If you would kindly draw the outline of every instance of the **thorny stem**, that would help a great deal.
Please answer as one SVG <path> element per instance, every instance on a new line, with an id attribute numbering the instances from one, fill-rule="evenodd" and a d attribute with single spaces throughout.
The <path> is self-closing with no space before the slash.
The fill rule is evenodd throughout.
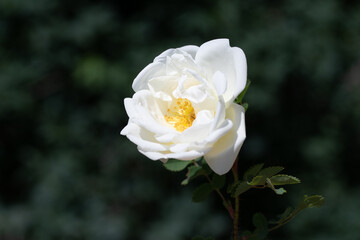
<path id="1" fill-rule="evenodd" d="M 234 240 L 238 240 L 239 224 L 239 196 L 236 196 L 235 199 L 235 214 L 233 220 L 233 228 Z M 234 177 L 234 182 L 237 182 L 238 180 L 238 159 L 236 158 L 235 162 L 232 168 L 232 170 Z"/>

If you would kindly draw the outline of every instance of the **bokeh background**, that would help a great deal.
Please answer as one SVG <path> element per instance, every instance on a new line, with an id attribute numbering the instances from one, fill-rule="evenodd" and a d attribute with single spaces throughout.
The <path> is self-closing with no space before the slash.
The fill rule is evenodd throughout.
<path id="1" fill-rule="evenodd" d="M 294 206 L 304 194 L 320 194 L 326 197 L 326 205 L 320 209 L 307 210 L 283 228 L 271 234 L 269 239 L 320 240 L 349 240 L 360 239 L 360 153 L 360 2 L 353 0 L 274 0 L 231 1 L 223 0 L 187 0 L 176 2 L 160 0 L 142 1 L 0 0 L 0 240 L 88 239 L 179 240 L 188 239 L 197 234 L 230 240 L 231 222 L 215 194 L 202 204 L 191 203 L 191 193 L 201 180 L 185 187 L 179 186 L 186 172 L 170 173 L 158 162 L 150 161 L 137 152 L 135 145 L 118 133 L 128 123 L 122 100 L 133 95 L 131 84 L 136 75 L 161 52 L 166 49 L 191 44 L 199 45 L 208 40 L 224 37 L 230 39 L 231 45 L 241 47 L 247 55 L 248 76 L 252 83 L 245 100 L 249 103 L 246 119 L 248 137 L 241 151 L 239 166 L 241 172 L 256 163 L 285 166 L 287 172 L 300 178 L 303 184 L 287 187 L 288 195 L 277 196 L 270 190 L 252 190 L 241 198 L 241 229 L 251 228 L 251 215 L 261 210 L 268 218 L 274 217 L 288 206 Z"/>

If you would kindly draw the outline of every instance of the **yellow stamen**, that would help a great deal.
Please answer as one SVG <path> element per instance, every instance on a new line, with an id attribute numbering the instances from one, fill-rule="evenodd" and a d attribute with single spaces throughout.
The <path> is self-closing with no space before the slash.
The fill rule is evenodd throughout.
<path id="1" fill-rule="evenodd" d="M 184 98 L 179 98 L 175 101 L 173 101 L 170 107 L 167 111 L 168 114 L 164 116 L 165 120 L 179 132 L 183 132 L 183 131 L 191 126 L 196 117 L 196 115 L 193 107 L 191 103 L 188 99 Z"/>

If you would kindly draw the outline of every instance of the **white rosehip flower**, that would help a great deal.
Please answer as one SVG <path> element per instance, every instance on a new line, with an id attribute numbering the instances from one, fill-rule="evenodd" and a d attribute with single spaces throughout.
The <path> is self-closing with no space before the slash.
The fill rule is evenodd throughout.
<path id="1" fill-rule="evenodd" d="M 171 158 L 187 161 L 203 156 L 212 170 L 220 175 L 227 173 L 231 168 L 246 137 L 245 130 L 244 108 L 240 105 L 234 103 L 234 99 L 244 90 L 247 78 L 247 67 L 246 58 L 242 50 L 236 47 L 230 47 L 228 39 L 217 39 L 204 43 L 200 47 L 191 45 L 167 50 L 154 59 L 154 61 L 144 68 L 135 79 L 132 86 L 135 92 L 132 98 L 126 98 L 124 102 L 129 121 L 127 126 L 120 132 L 137 145 L 139 151 L 150 159 L 165 161 Z"/>

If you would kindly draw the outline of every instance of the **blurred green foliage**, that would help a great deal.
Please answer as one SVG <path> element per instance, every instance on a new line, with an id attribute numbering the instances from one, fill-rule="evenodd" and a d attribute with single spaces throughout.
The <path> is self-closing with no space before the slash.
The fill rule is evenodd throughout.
<path id="1" fill-rule="evenodd" d="M 283 229 L 271 235 L 273 239 L 344 240 L 360 239 L 360 193 L 358 172 L 360 167 L 360 5 L 358 1 L 346 0 L 229 1 L 211 0 L 172 2 L 163 0 L 135 1 L 0 0 L 0 239 L 8 240 L 23 239 L 117 239 L 174 240 L 189 239 L 195 235 L 212 236 L 216 239 L 230 239 L 231 221 L 215 196 L 204 204 L 191 203 L 191 193 L 196 184 L 184 187 L 180 185 L 185 173 L 169 173 L 160 162 L 152 162 L 138 153 L 135 146 L 118 133 L 128 123 L 122 100 L 132 95 L 131 83 L 135 76 L 162 51 L 168 48 L 201 43 L 216 38 L 225 37 L 230 39 L 232 46 L 239 46 L 246 52 L 248 63 L 248 77 L 253 81 L 244 100 L 249 103 L 246 119 L 248 137 L 240 154 L 239 168 L 244 170 L 256 163 L 284 165 L 288 172 L 302 179 L 302 184 L 288 187 L 289 193 L 282 196 L 276 196 L 270 191 L 248 191 L 241 200 L 241 229 L 250 229 L 252 213 L 263 212 L 267 218 L 283 211 L 305 194 L 322 194 L 328 200 L 323 208 L 303 213 Z"/>

